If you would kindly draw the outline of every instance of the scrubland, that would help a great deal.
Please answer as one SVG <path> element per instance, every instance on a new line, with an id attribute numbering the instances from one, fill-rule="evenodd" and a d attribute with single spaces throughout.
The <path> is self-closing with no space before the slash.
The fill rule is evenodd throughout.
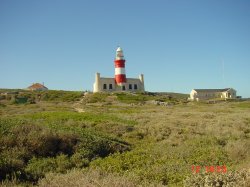
<path id="1" fill-rule="evenodd" d="M 223 101 L 210 104 L 206 102 L 187 102 L 185 94 L 169 94 L 165 93 L 159 94 L 148 93 L 128 94 L 123 93 L 105 94 L 90 94 L 84 95 L 79 92 L 49 91 L 45 92 L 27 92 L 19 93 L 13 96 L 0 96 L 0 178 L 2 186 L 122 186 L 250 186 L 250 101 Z M 215 167 L 214 171 L 206 172 L 206 167 Z M 217 167 L 223 167 L 227 170 L 216 170 Z M 194 170 L 194 167 L 200 167 L 199 171 Z"/>

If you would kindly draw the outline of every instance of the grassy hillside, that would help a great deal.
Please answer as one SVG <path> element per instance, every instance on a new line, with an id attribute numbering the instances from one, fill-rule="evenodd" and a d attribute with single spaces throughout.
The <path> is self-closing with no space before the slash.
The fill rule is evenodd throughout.
<path id="1" fill-rule="evenodd" d="M 163 93 L 142 93 L 132 94 L 120 93 L 106 94 L 102 93 L 92 94 L 84 94 L 80 92 L 50 91 L 40 92 L 19 91 L 11 96 L 0 96 L 0 178 L 3 186 L 13 185 L 64 186 L 74 185 L 112 186 L 202 186 L 207 185 L 213 186 L 227 184 L 234 186 L 246 186 L 250 184 L 250 101 L 225 101 L 211 104 L 190 102 L 186 101 L 187 95 L 183 94 Z M 18 98 L 26 98 L 19 102 Z M 210 169 L 215 166 L 215 171 Z"/>

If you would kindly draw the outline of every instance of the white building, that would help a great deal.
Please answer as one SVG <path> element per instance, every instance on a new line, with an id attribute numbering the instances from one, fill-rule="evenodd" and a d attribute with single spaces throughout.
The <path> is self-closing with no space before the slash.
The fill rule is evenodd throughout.
<path id="1" fill-rule="evenodd" d="M 115 77 L 111 78 L 100 77 L 100 73 L 96 73 L 95 78 L 95 82 L 93 86 L 93 92 L 104 92 L 123 91 L 130 91 L 132 92 L 145 91 L 144 86 L 144 78 L 143 74 L 139 75 L 139 78 L 126 78 L 125 65 L 125 61 L 122 50 L 119 46 L 116 51 L 115 66 Z"/>
<path id="2" fill-rule="evenodd" d="M 236 90 L 235 90 L 232 88 L 226 88 L 224 89 L 194 89 L 191 91 L 189 100 L 195 101 L 211 99 L 231 99 L 236 98 Z"/>

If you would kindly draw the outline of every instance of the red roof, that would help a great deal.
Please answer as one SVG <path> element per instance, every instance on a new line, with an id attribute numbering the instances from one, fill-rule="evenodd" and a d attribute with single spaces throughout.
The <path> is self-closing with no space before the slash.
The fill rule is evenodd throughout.
<path id="1" fill-rule="evenodd" d="M 41 88 L 49 89 L 43 85 L 39 83 L 34 83 L 34 84 L 28 87 L 28 89 L 43 89 Z"/>

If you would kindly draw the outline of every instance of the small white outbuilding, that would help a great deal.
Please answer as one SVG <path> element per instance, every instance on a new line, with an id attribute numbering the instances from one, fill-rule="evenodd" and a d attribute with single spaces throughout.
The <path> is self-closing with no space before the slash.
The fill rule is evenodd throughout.
<path id="1" fill-rule="evenodd" d="M 236 90 L 232 88 L 226 88 L 222 89 L 194 89 L 191 91 L 189 100 L 195 101 L 211 99 L 231 99 L 236 98 Z"/>

